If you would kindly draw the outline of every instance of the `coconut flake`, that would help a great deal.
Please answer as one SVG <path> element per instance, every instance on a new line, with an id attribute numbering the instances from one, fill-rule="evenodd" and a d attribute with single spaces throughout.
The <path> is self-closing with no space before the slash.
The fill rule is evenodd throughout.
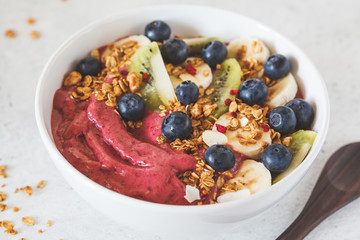
<path id="1" fill-rule="evenodd" d="M 242 127 L 246 126 L 249 122 L 249 119 L 245 117 L 242 117 L 240 120 L 241 127 Z"/>
<path id="2" fill-rule="evenodd" d="M 217 131 L 205 130 L 202 135 L 202 138 L 203 140 L 209 147 L 216 144 L 222 144 L 222 145 L 227 143 L 228 141 L 227 136 L 222 133 Z"/>
<path id="3" fill-rule="evenodd" d="M 186 190 L 185 188 L 186 195 L 183 197 L 190 203 L 191 203 L 196 200 L 200 200 L 201 199 L 200 197 L 200 193 L 198 189 L 190 185 L 186 185 Z"/>

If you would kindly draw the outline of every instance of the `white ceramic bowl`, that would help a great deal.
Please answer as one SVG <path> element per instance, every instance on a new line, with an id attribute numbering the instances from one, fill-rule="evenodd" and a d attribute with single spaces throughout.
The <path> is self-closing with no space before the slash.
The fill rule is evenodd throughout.
<path id="1" fill-rule="evenodd" d="M 133 228 L 159 234 L 168 234 L 175 235 L 222 232 L 244 220 L 263 212 L 275 204 L 297 185 L 311 166 L 319 152 L 325 140 L 329 122 L 329 100 L 324 82 L 315 67 L 300 49 L 282 35 L 256 21 L 234 13 L 212 8 L 199 6 L 171 5 L 129 10 L 118 15 L 112 16 L 93 23 L 79 31 L 67 40 L 53 55 L 43 70 L 36 94 L 36 118 L 39 130 L 44 143 L 57 167 L 71 186 L 87 201 L 96 208 L 121 223 Z M 68 163 L 55 147 L 51 132 L 50 120 L 54 93 L 61 86 L 64 74 L 72 70 L 78 60 L 88 55 L 90 50 L 110 42 L 122 36 L 133 34 L 141 34 L 146 24 L 155 19 L 165 20 L 171 27 L 173 33 L 183 36 L 193 36 L 197 34 L 205 36 L 219 36 L 228 41 L 240 36 L 253 36 L 263 40 L 270 48 L 273 53 L 281 53 L 289 57 L 292 67 L 292 71 L 305 95 L 306 100 L 310 101 L 315 108 L 316 112 L 313 128 L 318 134 L 311 151 L 301 165 L 283 180 L 264 191 L 241 200 L 220 204 L 200 206 L 178 206 L 159 204 L 139 200 L 122 195 L 107 189 L 87 178 Z"/>

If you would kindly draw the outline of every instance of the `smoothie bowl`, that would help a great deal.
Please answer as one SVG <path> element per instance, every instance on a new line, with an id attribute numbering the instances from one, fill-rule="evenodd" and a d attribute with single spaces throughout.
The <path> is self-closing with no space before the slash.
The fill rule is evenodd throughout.
<path id="1" fill-rule="evenodd" d="M 73 188 L 93 206 L 121 223 L 136 229 L 163 234 L 198 234 L 221 231 L 268 209 L 295 187 L 313 163 L 325 139 L 329 120 L 329 106 L 327 93 L 323 80 L 309 59 L 295 45 L 279 34 L 255 21 L 236 14 L 206 7 L 181 6 L 163 6 L 133 10 L 98 21 L 81 30 L 61 46 L 48 62 L 41 76 L 36 95 L 36 118 L 42 138 L 56 165 Z"/>

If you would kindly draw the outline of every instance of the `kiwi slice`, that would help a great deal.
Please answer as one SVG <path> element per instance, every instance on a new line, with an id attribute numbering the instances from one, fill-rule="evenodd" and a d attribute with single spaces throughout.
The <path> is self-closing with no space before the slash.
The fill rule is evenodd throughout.
<path id="1" fill-rule="evenodd" d="M 131 64 L 127 68 L 128 72 L 133 72 L 137 73 L 141 80 L 144 73 L 148 74 L 147 80 L 142 82 L 141 86 L 140 91 L 148 109 L 155 111 L 159 110 L 159 105 L 163 105 L 168 106 L 168 101 L 172 99 L 175 95 L 173 87 L 163 61 L 160 50 L 156 42 L 151 43 L 142 47 L 136 51 L 134 55 L 130 58 Z"/>
<path id="2" fill-rule="evenodd" d="M 224 42 L 224 39 L 217 37 L 210 37 L 208 38 L 193 38 L 183 39 L 186 43 L 188 47 L 189 52 L 189 56 L 194 57 L 201 57 L 202 55 L 202 50 L 205 45 L 209 42 L 213 40 Z"/>
<path id="3" fill-rule="evenodd" d="M 290 173 L 297 167 L 298 167 L 305 158 L 312 146 L 317 134 L 316 132 L 308 130 L 300 130 L 290 135 L 292 139 L 289 147 L 288 148 L 291 153 L 293 157 L 293 158 L 290 165 L 285 171 L 280 174 L 274 179 L 273 183 L 275 183 L 279 181 L 284 178 Z"/>
<path id="4" fill-rule="evenodd" d="M 221 116 L 224 113 L 228 111 L 228 106 L 225 105 L 225 100 L 229 98 L 233 99 L 234 96 L 230 94 L 230 90 L 238 90 L 240 86 L 241 82 L 242 72 L 239 64 L 235 58 L 225 59 L 221 65 L 221 69 L 216 70 L 214 74 L 213 80 L 209 88 L 214 88 L 214 91 L 209 97 L 213 102 L 217 104 L 217 107 L 213 114 L 214 117 L 217 118 Z"/>

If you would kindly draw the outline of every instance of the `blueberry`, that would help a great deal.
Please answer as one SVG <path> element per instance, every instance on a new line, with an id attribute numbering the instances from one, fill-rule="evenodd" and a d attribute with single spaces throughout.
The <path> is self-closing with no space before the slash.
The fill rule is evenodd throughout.
<path id="1" fill-rule="evenodd" d="M 289 166 L 292 160 L 292 155 L 288 149 L 283 145 L 279 144 L 271 144 L 270 146 L 266 147 L 261 156 L 261 159 L 266 168 L 271 172 L 280 173 L 286 170 Z"/>
<path id="2" fill-rule="evenodd" d="M 160 20 L 156 20 L 147 24 L 144 32 L 146 37 L 147 37 L 152 41 L 156 41 L 161 42 L 170 38 L 171 30 L 168 24 Z"/>
<path id="3" fill-rule="evenodd" d="M 267 86 L 262 80 L 258 79 L 250 79 L 245 81 L 240 85 L 240 87 L 238 93 L 238 97 L 245 103 L 251 106 L 256 105 L 254 104 L 260 105 L 264 103 L 267 98 L 268 94 L 268 88 Z"/>
<path id="4" fill-rule="evenodd" d="M 142 119 L 145 111 L 145 102 L 139 95 L 132 93 L 130 93 L 123 96 L 118 103 L 117 110 L 124 120 L 137 121 Z"/>
<path id="5" fill-rule="evenodd" d="M 288 59 L 284 56 L 280 54 L 275 54 L 271 56 L 270 56 L 265 63 L 264 68 L 264 72 L 270 79 L 275 80 L 285 77 L 290 71 L 290 63 Z"/>
<path id="6" fill-rule="evenodd" d="M 290 108 L 286 106 L 278 106 L 271 111 L 269 118 L 269 124 L 271 128 L 283 135 L 290 133 L 294 131 L 296 126 L 296 117 L 294 111 Z"/>
<path id="7" fill-rule="evenodd" d="M 183 40 L 176 38 L 172 38 L 168 40 L 165 43 L 160 46 L 161 53 L 163 58 L 166 63 L 170 63 L 174 65 L 178 65 L 182 63 L 187 59 L 188 55 L 188 49 L 187 45 Z"/>
<path id="8" fill-rule="evenodd" d="M 184 81 L 179 84 L 176 88 L 175 92 L 178 99 L 183 105 L 188 105 L 186 104 L 194 103 L 197 101 L 199 94 L 199 89 L 197 85 L 191 81 L 190 80 L 188 81 Z"/>
<path id="9" fill-rule="evenodd" d="M 170 140 L 173 141 L 179 138 L 180 140 L 187 139 L 190 137 L 192 129 L 192 125 L 191 121 L 187 115 L 183 112 L 179 111 L 175 111 L 167 116 L 164 120 L 162 124 L 162 132 L 165 137 Z"/>
<path id="10" fill-rule="evenodd" d="M 307 129 L 310 125 L 312 122 L 314 118 L 314 111 L 312 107 L 309 103 L 302 99 L 294 99 L 287 103 L 285 106 L 290 107 L 294 112 L 296 116 L 297 125 L 296 123 L 296 129 Z"/>
<path id="11" fill-rule="evenodd" d="M 83 77 L 84 76 L 88 75 L 95 76 L 101 71 L 101 63 L 96 58 L 92 57 L 86 57 L 78 62 L 76 66 L 76 71 L 80 73 Z"/>
<path id="12" fill-rule="evenodd" d="M 215 68 L 217 64 L 221 64 L 225 59 L 227 55 L 227 49 L 224 43 L 216 40 L 214 40 L 209 42 L 204 46 L 203 50 L 203 54 L 202 58 L 211 68 Z"/>
<path id="13" fill-rule="evenodd" d="M 228 147 L 224 145 L 214 145 L 212 146 L 206 150 L 205 155 L 205 159 L 207 164 L 211 166 L 215 171 L 217 171 L 221 172 L 229 170 L 234 167 L 235 161 L 235 156 L 231 149 Z"/>

